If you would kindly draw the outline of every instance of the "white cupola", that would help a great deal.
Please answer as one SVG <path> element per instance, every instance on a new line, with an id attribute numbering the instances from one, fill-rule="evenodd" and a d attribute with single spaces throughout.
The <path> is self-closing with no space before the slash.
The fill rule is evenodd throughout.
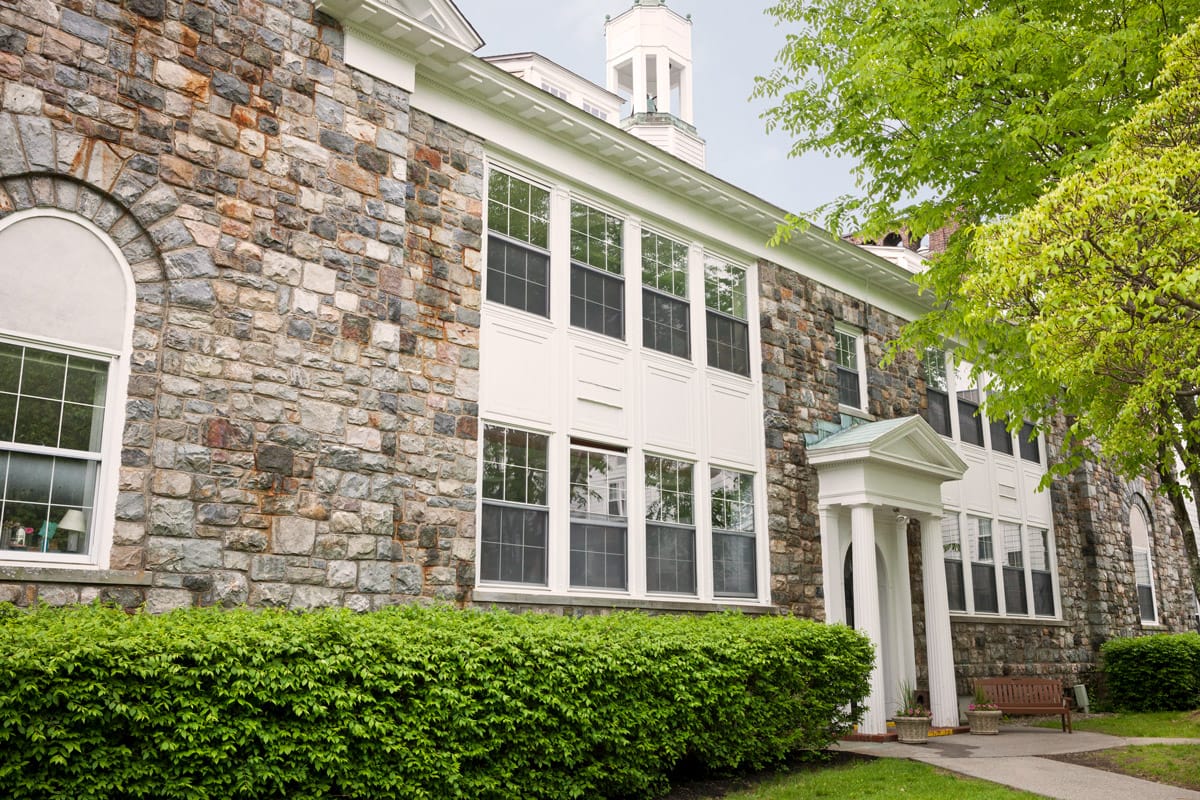
<path id="1" fill-rule="evenodd" d="M 665 0 L 634 0 L 633 7 L 605 23 L 606 53 L 606 87 L 625 101 L 621 110 L 621 126 L 636 136 L 700 168 L 705 169 L 705 143 L 696 132 L 692 99 L 692 22 L 667 8 Z"/>

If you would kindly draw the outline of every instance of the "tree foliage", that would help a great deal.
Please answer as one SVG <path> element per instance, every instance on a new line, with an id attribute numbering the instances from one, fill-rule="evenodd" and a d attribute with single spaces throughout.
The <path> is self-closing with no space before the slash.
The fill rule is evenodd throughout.
<path id="1" fill-rule="evenodd" d="M 1165 66 L 1158 81 L 1158 95 L 1138 108 L 1129 121 L 1114 131 L 1105 155 L 1089 169 L 1067 177 L 1029 208 L 1003 221 L 970 229 L 958 248 L 937 260 L 919 280 L 938 297 L 939 309 L 907 327 L 901 345 L 919 347 L 949 338 L 957 342 L 957 354 L 992 376 L 987 407 L 994 418 L 1010 415 L 1049 420 L 1061 411 L 1069 421 L 1062 472 L 1097 451 L 1130 477 L 1154 470 L 1172 498 L 1191 562 L 1193 583 L 1200 592 L 1200 565 L 1176 470 L 1177 463 L 1194 496 L 1200 496 L 1200 202 L 1200 25 L 1199 21 L 1165 50 Z"/>
<path id="2" fill-rule="evenodd" d="M 1038 0 L 990 2 L 983 0 L 785 0 L 768 9 L 789 31 L 771 75 L 757 79 L 755 94 L 779 101 L 765 116 L 770 127 L 780 127 L 795 137 L 792 154 L 818 150 L 853 157 L 861 196 L 844 196 L 815 211 L 832 230 L 877 232 L 903 221 L 918 235 L 942 225 L 951 215 L 965 221 L 990 220 L 1025 207 L 1063 178 L 1094 163 L 1106 152 L 1109 133 L 1153 94 L 1152 79 L 1161 71 L 1161 47 L 1200 14 L 1200 0 L 1127 0 Z"/>

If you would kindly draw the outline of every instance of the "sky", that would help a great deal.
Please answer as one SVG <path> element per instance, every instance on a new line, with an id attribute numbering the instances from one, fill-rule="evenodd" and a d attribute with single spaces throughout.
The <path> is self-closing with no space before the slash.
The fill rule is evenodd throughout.
<path id="1" fill-rule="evenodd" d="M 816 154 L 789 159 L 790 137 L 778 131 L 768 134 L 760 116 L 768 101 L 750 99 L 756 76 L 769 74 L 787 32 L 763 12 L 770 3 L 759 0 L 668 0 L 669 7 L 681 16 L 691 14 L 693 23 L 694 97 L 696 128 L 707 144 L 707 171 L 787 210 L 811 218 L 808 212 L 840 195 L 855 190 L 850 161 Z M 476 54 L 484 56 L 533 51 L 603 86 L 605 50 L 603 28 L 606 15 L 615 16 L 632 6 L 632 0 L 454 0 L 486 44 Z"/>

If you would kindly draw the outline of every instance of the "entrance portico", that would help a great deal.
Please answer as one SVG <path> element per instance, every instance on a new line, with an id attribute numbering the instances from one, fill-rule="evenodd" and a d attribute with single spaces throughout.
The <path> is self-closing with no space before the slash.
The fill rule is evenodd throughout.
<path id="1" fill-rule="evenodd" d="M 961 479 L 968 466 L 924 420 L 915 416 L 856 425 L 808 447 L 808 457 L 818 474 L 824 594 L 827 622 L 852 622 L 876 644 L 876 659 L 860 732 L 870 734 L 886 733 L 886 720 L 901 705 L 900 684 L 915 685 L 916 673 L 907 535 L 909 520 L 917 520 L 921 529 L 921 553 L 930 702 L 934 725 L 949 726 L 959 722 L 940 526 L 943 482 Z M 849 559 L 849 583 L 842 565 Z M 846 596 L 852 597 L 853 608 L 846 608 Z"/>

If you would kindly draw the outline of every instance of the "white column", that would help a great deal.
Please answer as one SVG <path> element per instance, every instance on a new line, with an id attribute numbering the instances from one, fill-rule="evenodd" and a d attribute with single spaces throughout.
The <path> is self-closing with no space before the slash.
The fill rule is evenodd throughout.
<path id="1" fill-rule="evenodd" d="M 839 507 L 820 506 L 819 511 L 819 518 L 822 554 L 822 572 L 825 618 L 826 623 L 842 623 L 846 622 L 844 575 L 841 560 L 841 539 L 838 525 Z"/>
<path id="2" fill-rule="evenodd" d="M 632 109 L 634 114 L 647 112 L 647 93 L 648 85 L 646 70 L 646 55 L 643 50 L 639 49 L 634 51 L 632 59 Z"/>
<path id="3" fill-rule="evenodd" d="M 679 82 L 680 88 L 680 117 L 686 122 L 690 124 L 694 124 L 694 116 L 692 92 L 692 77 L 690 64 L 681 65 Z"/>
<path id="4" fill-rule="evenodd" d="M 657 110 L 661 113 L 672 113 L 671 102 L 670 71 L 669 73 L 670 59 L 669 51 L 664 48 L 658 51 L 656 58 L 656 72 Z"/>
<path id="5" fill-rule="evenodd" d="M 859 505 L 851 509 L 851 525 L 853 569 L 854 613 L 856 628 L 868 636 L 875 647 L 875 661 L 870 680 L 870 691 L 866 701 L 867 705 L 859 731 L 865 734 L 886 734 L 886 692 L 883 684 L 882 631 L 880 615 L 873 506 Z"/>
<path id="6" fill-rule="evenodd" d="M 907 534 L 909 518 L 899 514 L 895 521 L 895 536 L 892 542 L 892 562 L 895 566 L 892 576 L 894 595 L 886 601 L 891 607 L 892 615 L 890 620 L 884 620 L 885 624 L 890 624 L 899 662 L 896 666 L 895 679 L 898 685 L 885 687 L 888 692 L 899 692 L 899 681 L 916 687 L 916 671 L 910 567 Z M 897 704 L 902 700 L 897 696 Z"/>
<path id="7" fill-rule="evenodd" d="M 931 515 L 920 515 L 921 530 L 923 582 L 925 606 L 925 626 L 929 679 L 929 698 L 933 715 L 932 724 L 936 726 L 956 726 L 959 721 L 947 588 L 945 578 L 944 557 L 939 517 Z"/>

